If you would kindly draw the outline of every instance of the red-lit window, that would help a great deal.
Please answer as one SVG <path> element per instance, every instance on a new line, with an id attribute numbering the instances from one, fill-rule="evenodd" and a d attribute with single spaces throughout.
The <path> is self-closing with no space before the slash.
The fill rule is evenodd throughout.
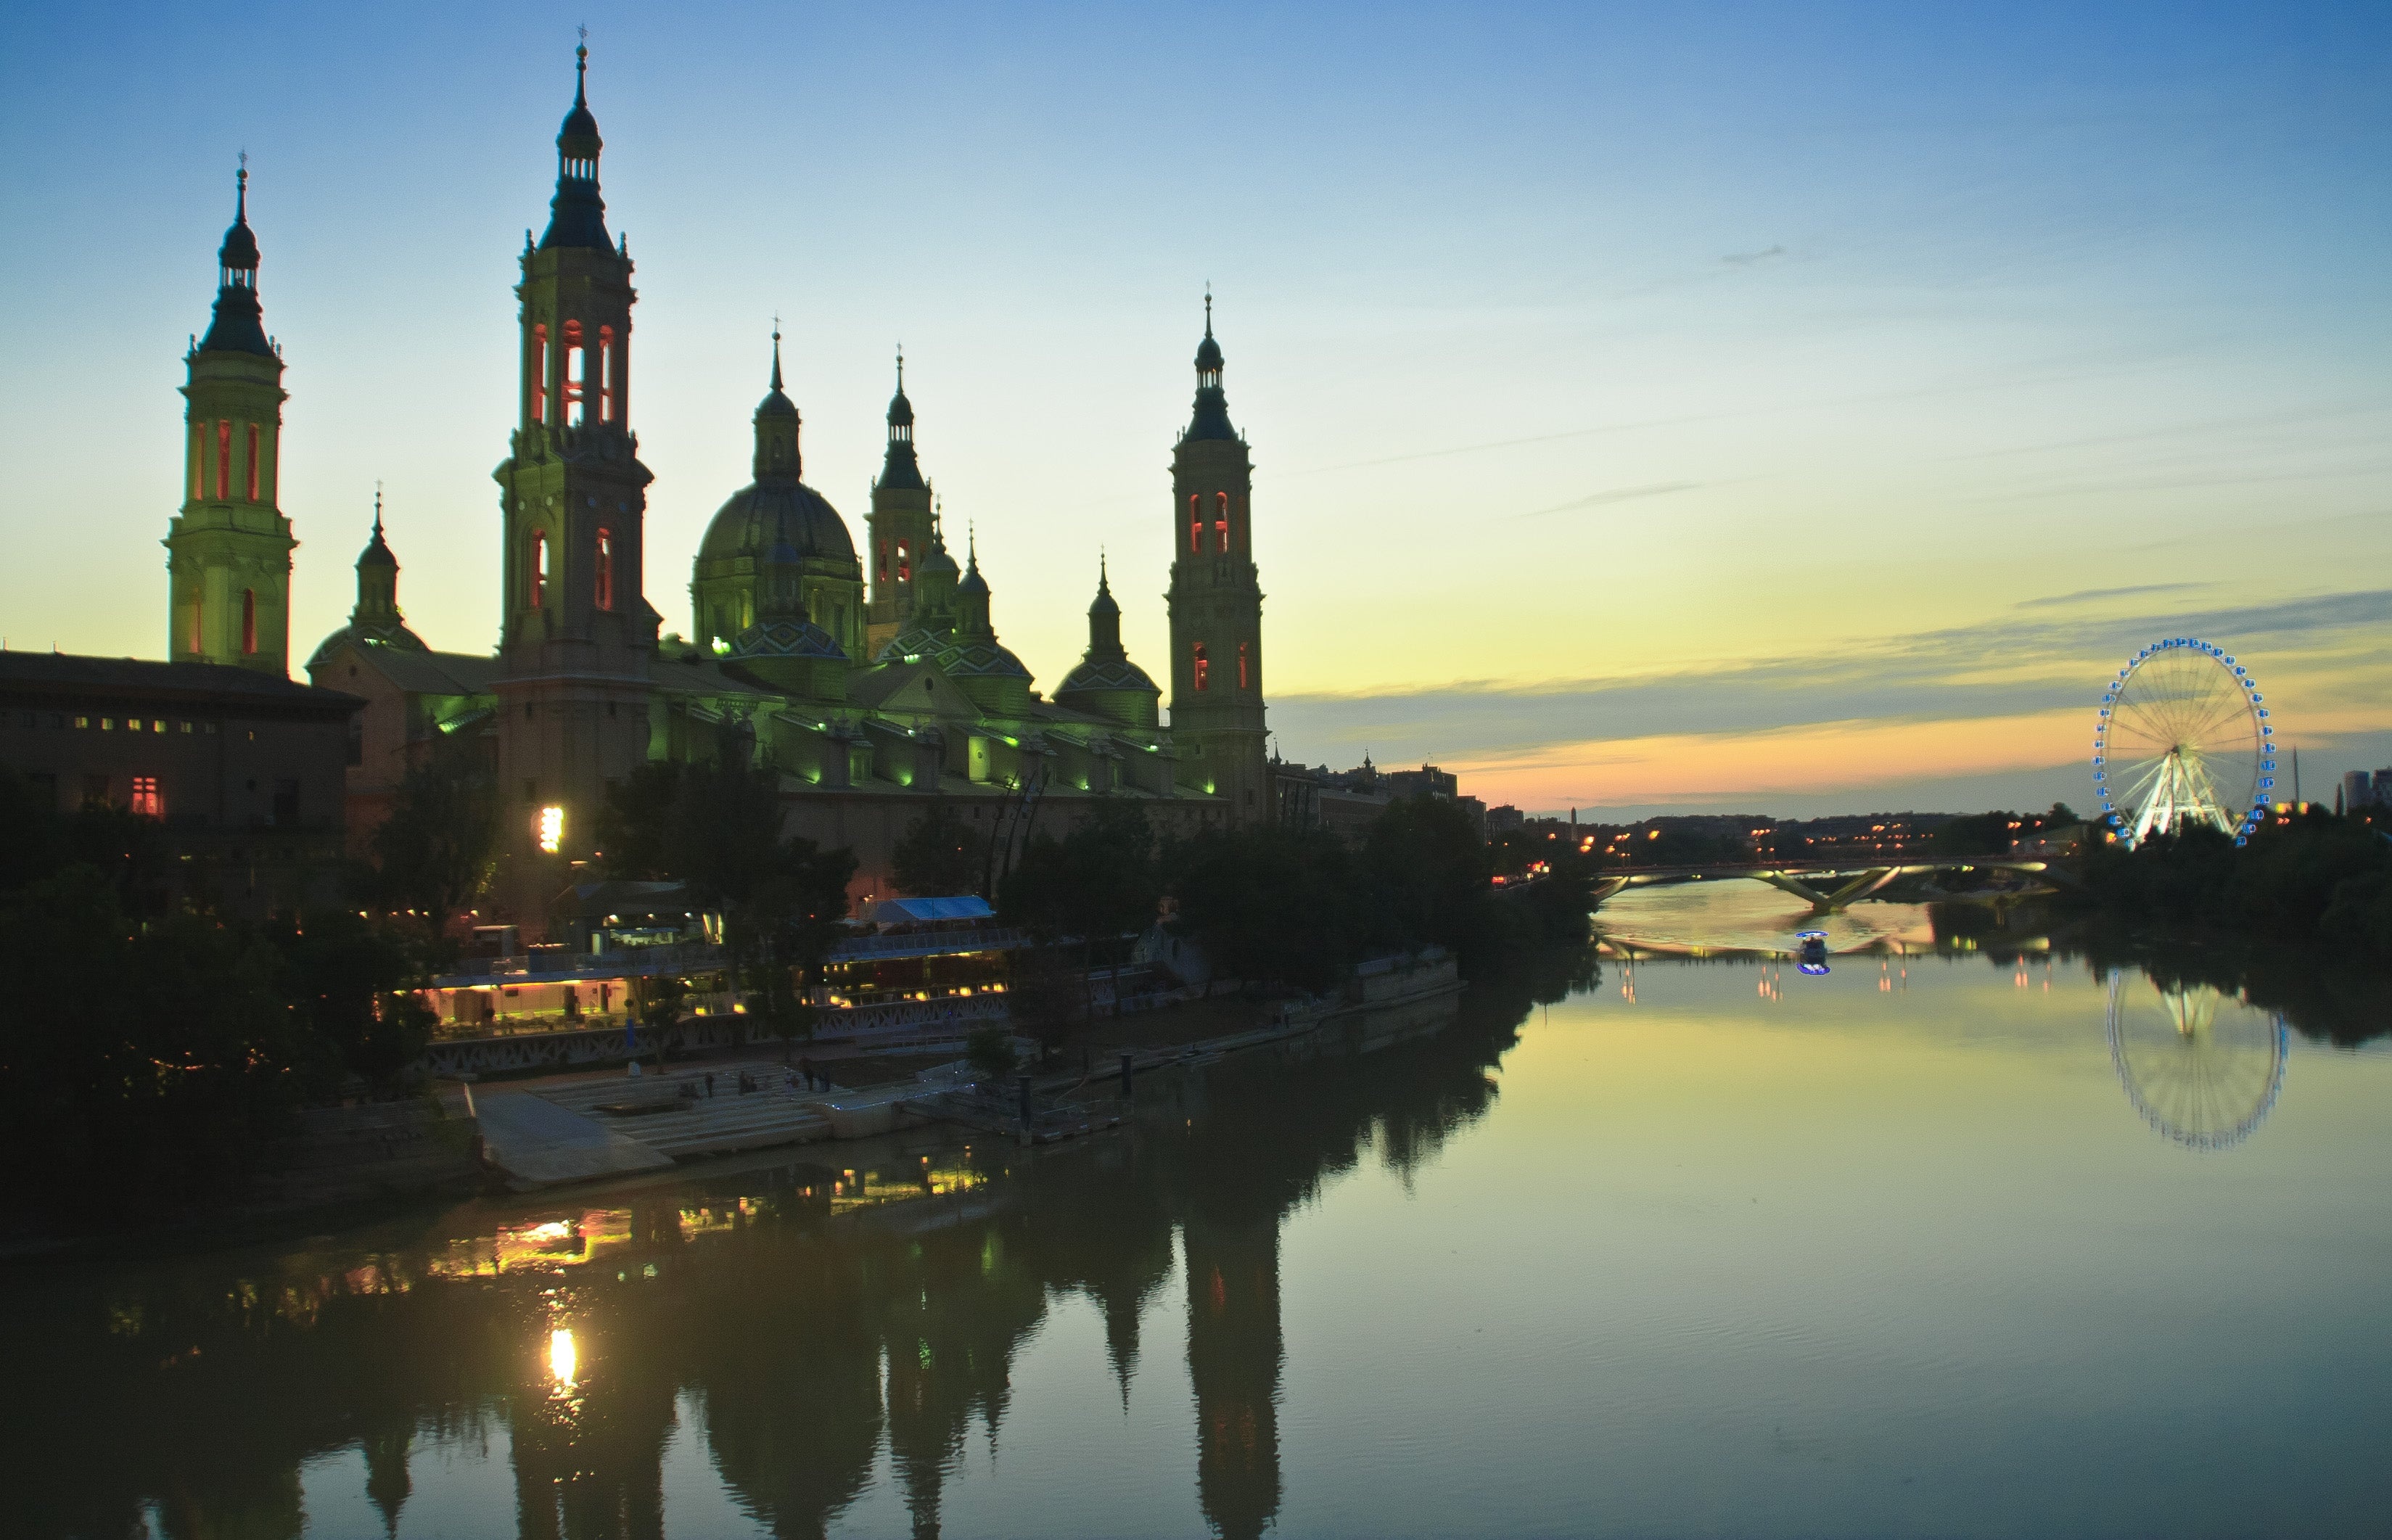
<path id="1" fill-rule="evenodd" d="M 259 423 L 251 422 L 247 426 L 246 494 L 248 500 L 254 503 L 259 500 L 261 487 L 259 459 L 261 435 Z"/>
<path id="2" fill-rule="evenodd" d="M 909 547 L 906 541 L 900 539 L 896 546 L 896 556 L 898 566 L 898 581 L 902 584 L 910 583 L 911 574 Z"/>
<path id="3" fill-rule="evenodd" d="M 563 393 L 564 421 L 569 427 L 582 424 L 585 405 L 586 358 L 581 324 L 577 319 L 565 322 L 563 343 L 565 351 Z"/>
<path id="4" fill-rule="evenodd" d="M 203 423 L 193 422 L 190 453 L 189 496 L 195 501 L 204 496 L 203 470 L 205 448 L 205 435 Z"/>
<path id="5" fill-rule="evenodd" d="M 612 610 L 614 606 L 614 555 L 610 530 L 602 527 L 596 533 L 594 569 L 594 595 L 596 606 L 601 610 Z"/>
<path id="6" fill-rule="evenodd" d="M 543 607 L 548 576 L 548 544 L 543 531 L 535 531 L 533 535 L 528 586 L 528 600 L 530 607 L 537 609 Z"/>
<path id="7" fill-rule="evenodd" d="M 157 819 L 162 818 L 162 802 L 157 777 L 136 775 L 132 778 L 130 811 L 136 816 Z"/>
<path id="8" fill-rule="evenodd" d="M 1202 526 L 1197 495 L 1191 494 L 1189 500 L 1189 535 L 1190 554 L 1201 554 Z"/>
<path id="9" fill-rule="evenodd" d="M 241 630 L 241 651 L 246 656 L 257 654 L 256 606 L 254 589 L 244 589 L 242 598 Z"/>
<path id="10" fill-rule="evenodd" d="M 533 327 L 531 354 L 529 411 L 531 421 L 536 423 L 545 421 L 548 338 L 546 326 L 543 322 Z"/>
<path id="11" fill-rule="evenodd" d="M 220 499 L 229 498 L 230 491 L 231 424 L 228 420 L 219 420 L 217 426 L 215 496 Z"/>
<path id="12" fill-rule="evenodd" d="M 1199 642 L 1193 645 L 1192 658 L 1193 688 L 1200 692 L 1208 690 L 1209 664 L 1205 644 Z"/>
<path id="13" fill-rule="evenodd" d="M 615 421 L 617 417 L 617 384 L 618 364 L 615 331 L 611 325 L 599 328 L 598 366 L 600 403 L 600 420 L 604 422 Z"/>
<path id="14" fill-rule="evenodd" d="M 203 631 L 204 614 L 203 598 L 195 593 L 192 604 L 188 651 L 196 654 L 203 650 Z"/>
<path id="15" fill-rule="evenodd" d="M 1251 689 L 1251 678 L 1249 644 L 1242 641 L 1239 643 L 1238 661 L 1238 685 L 1241 691 Z"/>
<path id="16" fill-rule="evenodd" d="M 1228 501 L 1226 492 L 1216 494 L 1216 517 L 1215 524 L 1216 539 L 1216 548 L 1218 552 L 1226 554 L 1229 549 L 1228 527 Z"/>

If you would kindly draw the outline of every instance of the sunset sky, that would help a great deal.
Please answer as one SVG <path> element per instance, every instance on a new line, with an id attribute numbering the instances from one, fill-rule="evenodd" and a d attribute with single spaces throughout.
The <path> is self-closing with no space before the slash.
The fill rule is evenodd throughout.
<path id="1" fill-rule="evenodd" d="M 2140 643 L 2187 634 L 2225 643 L 2262 679 L 2313 796 L 2340 770 L 2392 765 L 2392 19 L 2384 6 L 1285 7 L 636 6 L 28 9 L 0 60 L 10 466 L 0 508 L 0 628 L 11 648 L 163 655 L 163 535 L 178 497 L 181 352 L 206 320 L 237 152 L 249 151 L 266 321 L 289 359 L 282 506 L 297 526 L 293 667 L 344 617 L 379 480 L 410 623 L 438 649 L 482 653 L 497 640 L 497 464 L 514 420 L 515 254 L 545 216 L 578 22 L 588 22 L 608 218 L 639 264 L 634 421 L 652 486 L 646 592 L 671 629 L 688 630 L 688 562 L 712 511 L 742 484 L 777 311 L 810 481 L 862 532 L 898 343 L 951 534 L 975 525 L 999 632 L 1049 688 L 1078 658 L 1101 546 L 1135 658 L 1163 673 L 1171 443 L 1187 418 L 1204 284 L 1214 285 L 1232 418 L 1253 442 L 1271 721 L 1290 759 L 1444 764 L 1489 802 L 1607 811 L 1957 809 L 2090 798 L 2084 761 L 2101 684 Z"/>

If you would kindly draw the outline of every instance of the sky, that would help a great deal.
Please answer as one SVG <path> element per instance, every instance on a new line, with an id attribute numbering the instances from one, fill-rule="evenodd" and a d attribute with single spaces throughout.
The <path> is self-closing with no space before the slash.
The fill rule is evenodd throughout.
<path id="1" fill-rule="evenodd" d="M 1187 417 L 1209 281 L 1232 417 L 1253 445 L 1270 719 L 1280 753 L 1307 763 L 1443 764 L 1488 802 L 1600 816 L 2084 805 L 2100 688 L 2142 643 L 2191 634 L 2223 644 L 2259 678 L 2314 796 L 2341 770 L 2392 765 L 2392 13 L 2379 5 L 981 7 L 13 6 L 0 67 L 4 410 L 17 446 L 0 492 L 0 629 L 9 647 L 160 657 L 166 644 L 162 537 L 179 497 L 182 351 L 206 322 L 237 154 L 248 151 L 266 317 L 289 362 L 281 508 L 295 523 L 293 666 L 345 617 L 379 482 L 410 623 L 437 649 L 487 653 L 498 625 L 497 465 L 514 420 L 515 255 L 545 216 L 578 22 L 588 24 L 608 219 L 638 262 L 635 413 L 650 487 L 646 591 L 671 630 L 688 630 L 688 563 L 712 512 L 743 484 L 777 314 L 810 482 L 862 533 L 899 343 L 922 459 L 956 531 L 975 530 L 999 633 L 1048 689 L 1078 660 L 1101 549 L 1134 658 L 1165 674 L 1170 446 Z"/>

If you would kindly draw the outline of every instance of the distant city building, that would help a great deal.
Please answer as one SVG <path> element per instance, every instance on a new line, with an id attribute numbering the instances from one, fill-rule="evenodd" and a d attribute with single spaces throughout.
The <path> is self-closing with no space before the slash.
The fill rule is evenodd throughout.
<path id="1" fill-rule="evenodd" d="M 1525 816 L 1517 807 L 1506 804 L 1488 809 L 1485 818 L 1487 830 L 1490 837 L 1525 827 Z"/>

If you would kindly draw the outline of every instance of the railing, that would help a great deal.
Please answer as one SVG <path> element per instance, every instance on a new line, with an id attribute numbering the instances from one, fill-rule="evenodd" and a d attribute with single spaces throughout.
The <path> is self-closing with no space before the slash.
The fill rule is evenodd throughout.
<path id="1" fill-rule="evenodd" d="M 588 952 L 556 950 L 494 958 L 465 958 L 431 981 L 434 988 L 462 988 L 494 984 L 517 984 L 721 971 L 730 964 L 724 949 L 708 943 L 688 942 Z M 831 964 L 1009 950 L 1027 944 L 1025 934 L 1014 928 L 990 928 L 982 930 L 860 936 L 838 943 L 827 959 Z"/>

